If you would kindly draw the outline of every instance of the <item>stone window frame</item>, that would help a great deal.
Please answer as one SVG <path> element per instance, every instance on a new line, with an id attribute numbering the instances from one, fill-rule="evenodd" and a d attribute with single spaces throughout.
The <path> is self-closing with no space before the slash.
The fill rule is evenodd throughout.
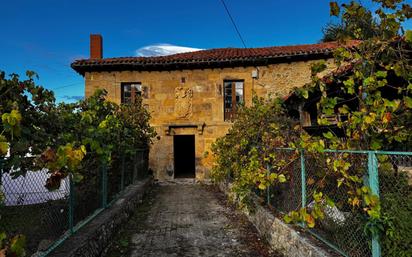
<path id="1" fill-rule="evenodd" d="M 124 104 L 131 103 L 135 102 L 136 97 L 141 96 L 142 96 L 143 86 L 141 82 L 122 82 L 121 85 L 121 103 Z M 131 88 L 126 91 L 125 92 L 126 87 L 130 87 Z M 130 92 L 130 96 L 126 96 L 125 94 Z"/>
<path id="2" fill-rule="evenodd" d="M 236 117 L 237 106 L 239 106 L 239 104 L 244 104 L 245 102 L 245 83 L 244 79 L 225 79 L 223 82 L 223 103 L 224 121 L 232 121 L 237 118 Z M 227 87 L 226 87 L 229 83 L 231 86 L 231 105 L 232 107 L 230 109 L 226 107 L 227 99 L 226 100 L 227 92 Z M 241 101 L 237 102 L 236 87 L 239 82 L 243 83 L 242 84 L 242 97 Z"/>

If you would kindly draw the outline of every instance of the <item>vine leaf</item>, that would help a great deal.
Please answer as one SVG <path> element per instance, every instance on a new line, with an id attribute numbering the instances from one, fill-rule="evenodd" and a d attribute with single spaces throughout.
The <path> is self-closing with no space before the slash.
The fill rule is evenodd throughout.
<path id="1" fill-rule="evenodd" d="M 339 16 L 340 10 L 340 8 L 337 2 L 330 2 L 330 15 L 333 16 L 337 16 L 335 17 Z"/>
<path id="2" fill-rule="evenodd" d="M 280 174 L 278 177 L 279 182 L 282 183 L 286 182 L 286 178 L 284 174 Z"/>
<path id="3" fill-rule="evenodd" d="M 412 98 L 407 96 L 404 98 L 404 99 L 406 107 L 409 108 L 411 108 L 412 110 Z"/>
<path id="4" fill-rule="evenodd" d="M 407 30 L 405 33 L 405 40 L 407 43 L 412 44 L 412 30 Z"/>

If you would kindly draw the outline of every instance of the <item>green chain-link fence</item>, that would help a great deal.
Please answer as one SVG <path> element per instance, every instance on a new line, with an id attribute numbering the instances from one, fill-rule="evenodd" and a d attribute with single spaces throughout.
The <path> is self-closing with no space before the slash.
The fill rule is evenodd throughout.
<path id="1" fill-rule="evenodd" d="M 343 256 L 358 257 L 371 256 L 375 257 L 382 256 L 412 256 L 412 236 L 412 222 L 410 217 L 412 209 L 412 152 L 349 151 L 343 151 L 327 150 L 323 153 L 311 154 L 293 149 L 278 149 L 274 154 L 278 159 L 288 160 L 283 168 L 283 172 L 289 174 L 287 183 L 269 187 L 265 193 L 266 202 L 277 211 L 284 214 L 305 207 L 310 209 L 314 205 L 313 193 L 321 191 L 329 197 L 337 204 L 333 207 L 324 207 L 325 218 L 319 221 L 313 229 L 307 229 L 310 233 L 334 249 Z M 330 165 L 326 165 L 327 159 L 334 160 L 343 159 L 351 164 L 348 173 L 362 176 L 365 185 L 371 188 L 372 193 L 380 197 L 383 224 L 378 224 L 387 231 L 379 236 L 373 236 L 364 229 L 368 226 L 366 214 L 358 208 L 353 208 L 348 202 L 348 195 L 344 187 L 338 187 L 334 173 Z"/>
<path id="2" fill-rule="evenodd" d="M 41 252 L 40 256 L 45 256 L 84 225 L 90 221 L 119 197 L 127 186 L 148 177 L 148 150 L 142 149 L 133 153 L 114 155 L 110 166 L 98 161 L 97 157 L 90 154 L 84 159 L 86 170 L 80 172 L 84 177 L 80 183 L 74 183 L 70 176 L 62 180 L 59 190 L 49 191 L 44 187 L 48 175 L 46 170 L 29 172 L 24 176 L 13 178 L 13 172 L 2 170 L 0 159 L 0 195 L 0 231 L 4 231 L 9 235 L 24 234 L 27 239 L 26 251 L 28 256 L 36 252 Z"/>

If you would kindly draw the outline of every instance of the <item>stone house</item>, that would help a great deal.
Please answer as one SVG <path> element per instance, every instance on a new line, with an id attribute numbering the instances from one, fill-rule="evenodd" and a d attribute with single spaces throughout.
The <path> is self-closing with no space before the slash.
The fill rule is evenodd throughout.
<path id="1" fill-rule="evenodd" d="M 157 179 L 166 180 L 181 177 L 194 177 L 200 180 L 206 178 L 214 162 L 210 152 L 211 145 L 217 138 L 225 135 L 236 117 L 236 109 L 239 104 L 251 105 L 253 93 L 264 98 L 272 95 L 287 96 L 292 88 L 302 86 L 311 80 L 311 64 L 321 59 L 325 59 L 330 70 L 334 68 L 332 57 L 333 50 L 341 46 L 336 42 L 302 45 L 253 48 L 220 48 L 156 57 L 129 57 L 103 58 L 102 37 L 98 35 L 90 35 L 90 58 L 72 62 L 71 67 L 85 78 L 85 97 L 92 95 L 97 88 L 104 88 L 108 93 L 108 100 L 118 103 L 130 102 L 139 95 L 143 98 L 143 104 L 151 112 L 151 123 L 160 137 L 151 147 L 149 164 Z M 353 47 L 355 44 L 350 43 L 345 47 Z"/>

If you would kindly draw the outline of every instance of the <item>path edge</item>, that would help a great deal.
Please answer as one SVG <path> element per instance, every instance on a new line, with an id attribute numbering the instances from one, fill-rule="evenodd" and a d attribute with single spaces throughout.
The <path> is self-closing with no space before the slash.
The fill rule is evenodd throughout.
<path id="1" fill-rule="evenodd" d="M 284 222 L 276 217 L 268 210 L 259 204 L 257 198 L 252 200 L 255 207 L 253 212 L 249 212 L 245 210 L 240 210 L 246 215 L 248 219 L 256 228 L 261 236 L 266 239 L 272 249 L 277 252 L 284 255 L 286 257 L 300 257 L 304 256 L 309 257 L 333 257 L 337 254 L 333 254 L 318 246 L 306 237 L 301 235 L 300 233 L 294 229 L 292 225 L 285 224 Z M 220 183 L 216 186 L 230 199 L 237 199 L 236 194 L 230 190 L 231 184 Z"/>

